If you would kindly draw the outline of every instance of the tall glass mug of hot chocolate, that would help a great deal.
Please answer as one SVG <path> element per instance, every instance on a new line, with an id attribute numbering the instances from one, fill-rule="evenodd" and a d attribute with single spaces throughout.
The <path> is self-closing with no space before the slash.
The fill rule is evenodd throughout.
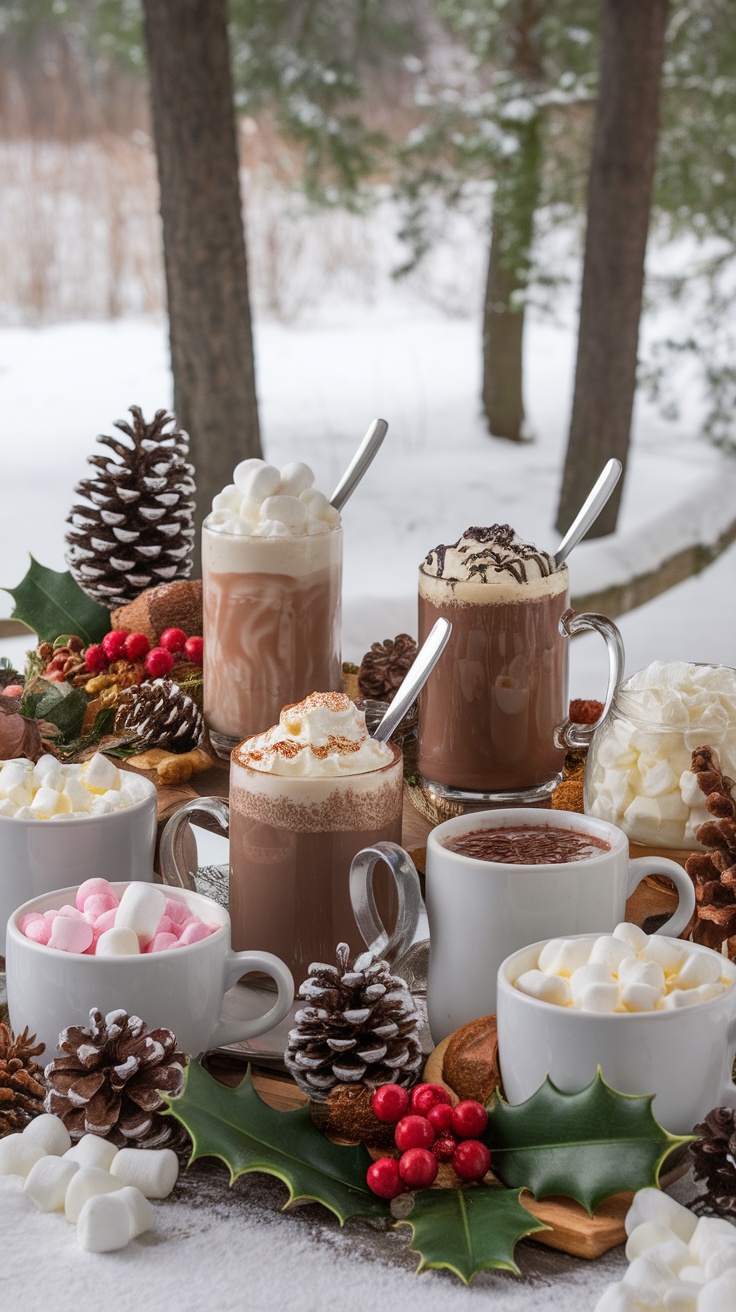
<path id="1" fill-rule="evenodd" d="M 204 522 L 202 548 L 204 591 L 204 711 L 212 742 L 219 754 L 226 757 L 238 742 L 273 725 L 282 707 L 306 696 L 314 688 L 329 690 L 341 688 L 341 618 L 342 532 L 339 514 L 313 485 L 315 477 L 307 465 L 295 461 L 280 470 L 259 459 L 248 459 L 236 466 L 233 482 L 214 498 L 212 512 Z"/>
<path id="2" fill-rule="evenodd" d="M 624 670 L 623 640 L 613 622 L 598 614 L 576 614 L 569 607 L 567 566 L 556 567 L 554 557 L 519 539 L 509 524 L 468 528 L 456 543 L 434 548 L 419 569 L 419 643 L 424 641 L 439 616 L 453 623 L 444 661 L 432 672 L 420 697 L 419 770 L 428 793 L 438 801 L 453 800 L 466 807 L 515 802 L 531 804 L 547 798 L 559 780 L 566 747 L 587 745 L 596 725 L 574 726 L 568 719 L 568 637 L 589 628 L 602 633 L 609 652 L 609 680 L 602 720 L 606 715 Z"/>

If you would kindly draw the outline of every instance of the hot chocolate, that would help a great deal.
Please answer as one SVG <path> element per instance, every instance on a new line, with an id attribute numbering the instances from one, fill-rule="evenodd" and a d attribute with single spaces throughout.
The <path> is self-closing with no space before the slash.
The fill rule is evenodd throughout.
<path id="1" fill-rule="evenodd" d="M 403 781 L 402 758 L 398 748 L 369 738 L 363 715 L 344 693 L 314 693 L 299 704 L 285 708 L 276 727 L 241 743 L 232 755 L 230 802 L 230 904 L 234 947 L 257 946 L 283 957 L 299 981 L 307 976 L 311 962 L 331 959 L 337 942 L 346 941 L 354 953 L 363 949 L 351 906 L 348 879 L 351 861 L 360 849 L 382 839 L 400 843 Z M 384 869 L 376 872 L 374 886 L 382 920 L 389 925 L 393 922 L 393 880 Z"/>
<path id="2" fill-rule="evenodd" d="M 566 864 L 600 855 L 611 850 L 609 842 L 592 834 L 545 824 L 482 828 L 450 837 L 442 844 L 453 852 L 482 861 L 507 864 L 539 865 L 544 864 Z"/>
<path id="3" fill-rule="evenodd" d="M 535 788 L 557 778 L 565 752 L 555 744 L 555 730 L 565 719 L 567 688 L 567 645 L 558 624 L 568 604 L 566 566 L 558 570 L 551 556 L 519 540 L 507 524 L 487 528 L 470 527 L 453 546 L 439 546 L 429 553 L 419 572 L 419 639 L 422 643 L 440 615 L 450 620 L 453 627 L 446 658 L 431 675 L 420 697 L 419 770 L 427 780 L 454 789 L 482 793 L 504 793 Z"/>

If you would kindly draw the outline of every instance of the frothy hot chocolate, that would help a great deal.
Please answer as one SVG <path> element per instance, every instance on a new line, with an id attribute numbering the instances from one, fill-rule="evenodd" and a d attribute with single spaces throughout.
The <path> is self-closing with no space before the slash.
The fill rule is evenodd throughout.
<path id="1" fill-rule="evenodd" d="M 444 844 L 448 849 L 461 855 L 488 862 L 531 865 L 552 864 L 565 864 L 598 856 L 611 850 L 607 841 L 589 833 L 544 824 L 540 825 L 523 825 L 473 830 L 450 838 Z"/>

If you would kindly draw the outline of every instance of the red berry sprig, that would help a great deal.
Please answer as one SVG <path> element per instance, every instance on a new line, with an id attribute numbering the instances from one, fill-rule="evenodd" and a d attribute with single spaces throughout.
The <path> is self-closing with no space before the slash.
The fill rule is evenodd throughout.
<path id="1" fill-rule="evenodd" d="M 181 653 L 191 664 L 203 667 L 203 640 L 201 636 L 193 635 L 189 637 L 179 628 L 170 627 L 163 632 L 158 644 L 152 648 L 146 635 L 140 632 L 130 633 L 125 630 L 112 630 L 105 635 L 100 644 L 92 644 L 84 651 L 85 669 L 90 675 L 104 672 L 112 662 L 123 659 L 133 662 L 144 660 L 147 675 L 151 678 L 159 678 L 169 674 L 174 664 L 174 658 Z"/>
<path id="2" fill-rule="evenodd" d="M 174 657 L 171 651 L 161 646 L 157 646 L 149 651 L 148 655 L 146 656 L 145 667 L 148 674 L 152 679 L 163 677 L 169 673 L 173 667 L 174 663 Z"/>
<path id="3" fill-rule="evenodd" d="M 162 632 L 159 641 L 159 646 L 164 648 L 173 654 L 175 654 L 183 650 L 188 637 L 183 630 L 177 627 L 169 627 Z"/>
<path id="4" fill-rule="evenodd" d="M 491 1155 L 487 1147 L 478 1140 L 467 1139 L 457 1145 L 452 1158 L 453 1169 L 460 1178 L 465 1181 L 477 1181 L 482 1179 L 490 1167 Z"/>
<path id="5" fill-rule="evenodd" d="M 105 635 L 102 640 L 101 647 L 109 663 L 124 658 L 126 641 L 128 634 L 126 630 L 112 630 Z"/>
<path id="6" fill-rule="evenodd" d="M 488 1115 L 481 1103 L 471 1099 L 463 1100 L 453 1107 L 448 1091 L 441 1085 L 425 1083 L 415 1086 L 410 1098 L 400 1085 L 383 1085 L 373 1093 L 372 1104 L 373 1112 L 382 1123 L 395 1125 L 394 1140 L 401 1153 L 399 1159 L 384 1157 L 373 1163 L 366 1176 L 369 1188 L 381 1198 L 396 1198 L 403 1188 L 420 1189 L 432 1186 L 437 1175 L 439 1163 L 450 1163 L 462 1182 L 482 1180 L 491 1165 L 490 1150 L 478 1139 L 487 1127 Z"/>
<path id="7" fill-rule="evenodd" d="M 395 1158 L 383 1157 L 372 1163 L 367 1172 L 366 1178 L 369 1188 L 379 1197 L 389 1200 L 394 1198 L 404 1191 L 404 1183 L 400 1175 L 399 1163 Z"/>

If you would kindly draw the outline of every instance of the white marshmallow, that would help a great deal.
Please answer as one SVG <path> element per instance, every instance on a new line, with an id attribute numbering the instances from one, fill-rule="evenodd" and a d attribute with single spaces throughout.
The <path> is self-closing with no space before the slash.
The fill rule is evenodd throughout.
<path id="1" fill-rule="evenodd" d="M 129 1186 L 124 1186 L 113 1196 L 123 1201 L 128 1209 L 131 1225 L 130 1239 L 136 1238 L 141 1234 L 153 1229 L 154 1223 L 154 1210 L 148 1200 L 137 1187 Z"/>
<path id="2" fill-rule="evenodd" d="M 630 945 L 612 935 L 602 935 L 597 938 L 593 944 L 589 957 L 589 964 L 601 964 L 605 966 L 611 975 L 617 974 L 620 963 L 627 958 L 635 958 L 635 951 Z"/>
<path id="3" fill-rule="evenodd" d="M 663 995 L 659 989 L 643 983 L 631 982 L 622 988 L 620 1001 L 627 1011 L 636 1013 L 657 1010 Z"/>
<path id="4" fill-rule="evenodd" d="M 65 1155 L 65 1159 L 76 1161 L 84 1168 L 92 1168 L 109 1171 L 117 1154 L 118 1150 L 114 1145 L 97 1135 L 91 1134 L 85 1134 Z"/>
<path id="5" fill-rule="evenodd" d="M 287 464 L 281 468 L 280 475 L 279 494 L 300 497 L 303 492 L 311 488 L 314 482 L 314 474 L 310 467 L 304 463 L 296 461 Z"/>
<path id="6" fill-rule="evenodd" d="M 147 1199 L 163 1199 L 169 1196 L 178 1178 L 179 1164 L 176 1154 L 170 1149 L 132 1149 L 123 1148 L 118 1153 L 111 1167 L 111 1174 L 125 1185 L 135 1186 Z"/>
<path id="7" fill-rule="evenodd" d="M 29 1171 L 23 1187 L 24 1191 L 43 1212 L 51 1212 L 64 1210 L 67 1191 L 73 1177 L 80 1169 L 78 1163 L 53 1155 L 47 1155 L 40 1158 Z"/>
<path id="8" fill-rule="evenodd" d="M 678 988 L 685 989 L 692 988 L 720 981 L 723 968 L 723 958 L 716 952 L 704 949 L 700 951 L 692 951 L 688 953 L 676 976 Z"/>
<path id="9" fill-rule="evenodd" d="M 646 1221 L 635 1227 L 629 1235 L 625 1248 L 625 1255 L 629 1262 L 649 1248 L 656 1247 L 663 1245 L 676 1238 L 671 1228 L 662 1222 Z M 683 1249 L 687 1251 L 687 1246 L 680 1238 L 678 1242 L 682 1244 Z"/>
<path id="10" fill-rule="evenodd" d="M 663 1300 L 663 1306 L 666 1312 L 697 1312 L 697 1301 L 700 1285 L 690 1282 L 684 1282 L 680 1279 L 676 1285 L 665 1293 Z"/>
<path id="11" fill-rule="evenodd" d="M 30 806 L 22 805 L 18 809 L 15 814 L 15 818 L 19 820 L 25 820 L 36 819 L 37 817 L 31 809 Z"/>
<path id="12" fill-rule="evenodd" d="M 584 937 L 575 939 L 552 939 L 543 948 L 539 955 L 538 968 L 548 974 L 565 975 L 570 975 L 581 966 L 587 964 L 591 946 L 590 939 Z"/>
<path id="13" fill-rule="evenodd" d="M 82 776 L 83 784 L 90 792 L 101 795 L 111 789 L 118 790 L 120 786 L 120 772 L 113 762 L 102 753 L 96 753 L 82 768 Z"/>
<path id="14" fill-rule="evenodd" d="M 650 936 L 646 946 L 639 954 L 640 960 L 654 961 L 660 964 L 666 975 L 679 970 L 687 953 L 685 948 L 678 940 L 655 934 Z"/>
<path id="15" fill-rule="evenodd" d="M 132 882 L 126 889 L 122 895 L 115 919 L 115 929 L 122 928 L 132 929 L 138 936 L 141 946 L 145 946 L 154 936 L 159 922 L 165 910 L 166 898 L 161 889 L 155 885 L 142 882 Z"/>
<path id="16" fill-rule="evenodd" d="M 646 1222 L 658 1222 L 667 1227 L 686 1243 L 690 1242 L 698 1224 L 698 1218 L 687 1208 L 659 1189 L 655 1188 L 643 1188 L 636 1193 L 625 1219 L 626 1234 L 630 1236 L 637 1227 Z"/>
<path id="17" fill-rule="evenodd" d="M 130 770 L 121 771 L 120 793 L 129 804 L 134 804 L 147 798 L 152 795 L 152 786 L 150 781 Z"/>
<path id="18" fill-rule="evenodd" d="M 733 1224 L 721 1218 L 701 1217 L 694 1228 L 689 1240 L 689 1250 L 694 1263 L 704 1267 L 710 1257 L 720 1250 L 724 1245 L 733 1241 L 736 1234 Z"/>
<path id="19" fill-rule="evenodd" d="M 0 816 L 8 817 L 12 817 L 16 816 L 18 808 L 16 804 L 9 798 L 5 797 L 0 799 Z"/>
<path id="20" fill-rule="evenodd" d="M 42 1114 L 30 1121 L 23 1131 L 23 1136 L 26 1141 L 34 1144 L 48 1154 L 56 1156 L 62 1156 L 71 1148 L 71 1137 L 62 1120 L 57 1116 L 50 1114 Z"/>
<path id="21" fill-rule="evenodd" d="M 617 1008 L 619 1001 L 619 992 L 618 985 L 614 982 L 609 983 L 589 983 L 579 992 L 577 1004 L 580 1010 L 599 1013 L 613 1013 Z"/>
<path id="22" fill-rule="evenodd" d="M 65 807 L 62 801 L 62 794 L 43 784 L 36 792 L 31 803 L 31 811 L 37 818 L 52 818 L 58 811 L 59 813 L 71 808 L 67 798 Z"/>
<path id="23" fill-rule="evenodd" d="M 680 791 L 683 802 L 690 808 L 698 808 L 706 815 L 705 797 L 698 782 L 698 775 L 690 769 L 686 769 L 682 773 L 679 780 Z"/>
<path id="24" fill-rule="evenodd" d="M 644 985 L 655 989 L 661 993 L 665 988 L 665 977 L 664 972 L 660 964 L 654 961 L 643 961 L 637 958 L 629 958 L 621 962 L 619 970 L 619 981 L 622 986 L 631 984 Z"/>
<path id="25" fill-rule="evenodd" d="M 140 946 L 138 936 L 132 929 L 116 926 L 103 932 L 97 941 L 95 952 L 97 957 L 107 957 L 129 955 L 136 955 L 140 953 Z"/>
<path id="26" fill-rule="evenodd" d="M 539 1000 L 559 1005 L 567 1005 L 571 1000 L 570 987 L 567 980 L 561 976 L 545 974 L 541 971 L 532 969 L 523 973 L 515 980 L 515 987 L 520 991 Z"/>
<path id="27" fill-rule="evenodd" d="M 581 992 L 591 984 L 612 984 L 613 980 L 610 973 L 602 963 L 589 963 L 575 970 L 570 978 L 570 985 L 574 1002 L 578 1005 Z"/>
<path id="28" fill-rule="evenodd" d="M 736 1271 L 736 1228 L 732 1240 L 722 1236 L 722 1243 L 711 1252 L 703 1264 L 705 1275 L 707 1281 L 715 1279 L 726 1271 Z"/>
<path id="29" fill-rule="evenodd" d="M 623 1279 L 624 1283 L 634 1290 L 645 1304 L 648 1298 L 656 1306 L 657 1295 L 661 1301 L 663 1295 L 676 1281 L 675 1275 L 669 1267 L 656 1256 L 654 1250 L 650 1249 L 633 1259 Z"/>
<path id="30" fill-rule="evenodd" d="M 110 1174 L 108 1170 L 95 1167 L 80 1167 L 68 1183 L 64 1210 L 67 1221 L 76 1223 L 85 1204 L 93 1197 L 119 1190 L 122 1186 L 120 1182 Z"/>
<path id="31" fill-rule="evenodd" d="M 91 811 L 92 796 L 81 781 L 81 777 L 77 775 L 71 775 L 64 779 L 64 795 L 68 798 L 72 811 L 82 813 Z"/>
<path id="32" fill-rule="evenodd" d="M 699 1295 L 697 1305 L 698 1312 L 733 1312 L 736 1307 L 736 1272 L 729 1270 L 713 1281 L 706 1284 Z"/>
<path id="33" fill-rule="evenodd" d="M 298 495 L 301 501 L 307 506 L 310 517 L 315 518 L 326 512 L 330 504 L 329 500 L 324 493 L 313 487 L 310 487 Z"/>
<path id="34" fill-rule="evenodd" d="M 242 493 L 235 483 L 225 486 L 220 493 L 216 494 L 212 503 L 213 512 L 217 513 L 220 512 L 225 513 L 229 512 L 238 513 L 238 509 L 242 500 Z"/>
<path id="35" fill-rule="evenodd" d="M 33 768 L 33 784 L 39 787 L 45 785 L 59 792 L 63 786 L 63 769 L 60 762 L 52 754 L 43 754 Z"/>
<path id="36" fill-rule="evenodd" d="M 691 1007 L 710 1000 L 723 992 L 723 987 L 719 982 L 687 989 L 674 988 L 664 997 L 662 1005 L 664 1009 L 671 1010 Z"/>
<path id="37" fill-rule="evenodd" d="M 277 493 L 281 480 L 280 470 L 265 462 L 251 459 L 239 463 L 234 470 L 233 481 L 243 496 L 256 501 L 261 502 Z"/>
<path id="38" fill-rule="evenodd" d="M 100 1253 L 116 1251 L 126 1247 L 132 1237 L 133 1221 L 130 1208 L 123 1199 L 110 1195 L 97 1195 L 88 1197 L 80 1211 L 77 1221 L 77 1239 L 80 1247 L 86 1251 Z"/>
<path id="39" fill-rule="evenodd" d="M 285 525 L 291 529 L 301 529 L 306 524 L 307 516 L 307 509 L 305 505 L 299 498 L 290 496 L 278 495 L 268 497 L 261 505 L 261 521 L 275 521 Z"/>
<path id="40" fill-rule="evenodd" d="M 674 790 L 677 786 L 678 780 L 668 761 L 664 759 L 657 760 L 650 768 L 643 768 L 643 762 L 640 756 L 640 767 L 642 790 L 648 797 L 658 797 Z M 678 801 L 682 801 L 678 792 Z"/>
<path id="41" fill-rule="evenodd" d="M 14 1133 L 0 1139 L 0 1175 L 17 1175 L 25 1178 L 38 1160 L 47 1155 L 41 1146 L 26 1139 L 24 1135 L 19 1133 Z"/>
<path id="42" fill-rule="evenodd" d="M 19 786 L 24 787 L 28 786 L 32 780 L 34 768 L 33 764 L 26 758 L 17 758 L 6 761 L 0 770 L 0 793 L 7 795 L 11 789 Z"/>
<path id="43" fill-rule="evenodd" d="M 93 795 L 92 799 L 91 812 L 93 816 L 112 814 L 114 809 L 106 799 L 100 795 Z"/>

